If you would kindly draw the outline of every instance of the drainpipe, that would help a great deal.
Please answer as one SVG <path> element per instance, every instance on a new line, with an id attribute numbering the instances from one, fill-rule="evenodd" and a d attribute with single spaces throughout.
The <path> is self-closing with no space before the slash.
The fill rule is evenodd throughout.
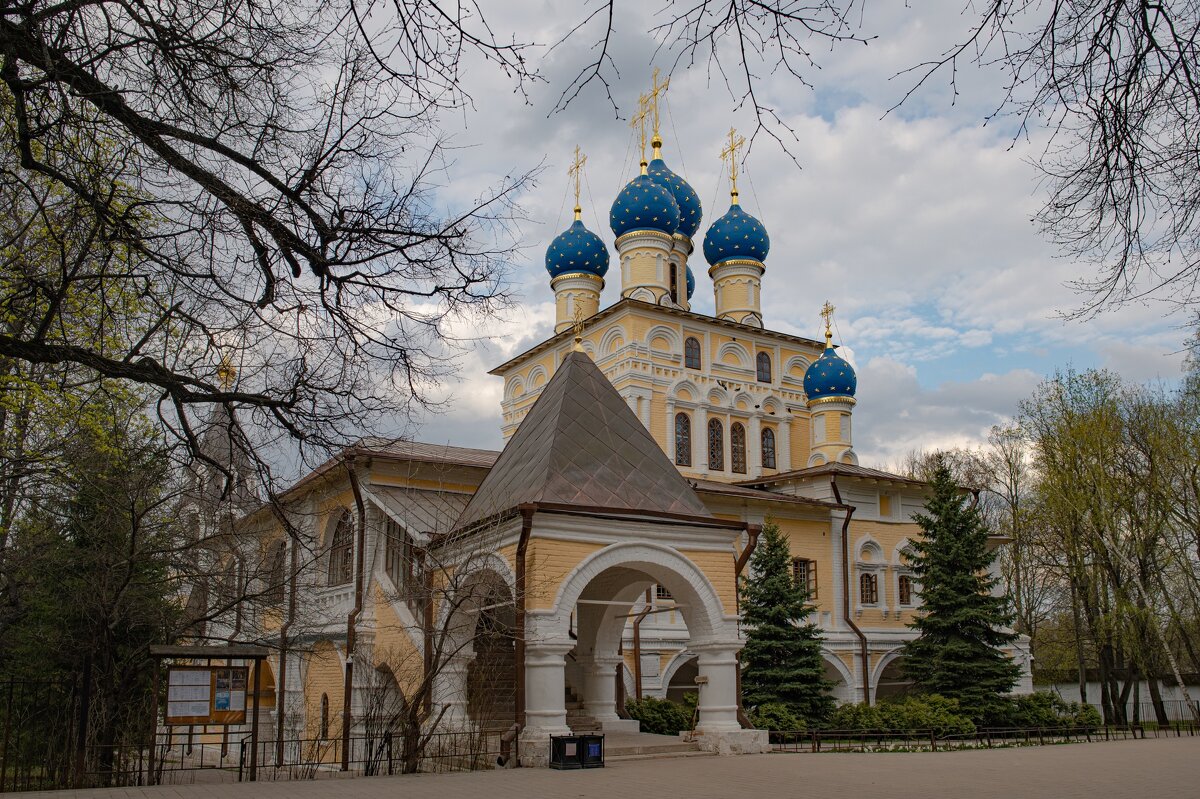
<path id="1" fill-rule="evenodd" d="M 843 592 L 842 602 L 844 619 L 859 640 L 862 669 L 862 686 L 865 705 L 871 705 L 869 656 L 866 636 L 851 618 L 850 607 L 851 584 L 849 578 L 848 549 L 848 527 L 856 507 L 843 503 L 836 480 L 836 475 L 831 475 L 831 486 L 836 502 L 847 511 L 843 521 L 841 533 Z"/>
<path id="2" fill-rule="evenodd" d="M 762 529 L 761 525 L 751 525 L 747 524 L 748 539 L 747 545 L 737 559 L 735 565 L 735 585 L 737 585 L 743 571 L 755 549 Z M 742 692 L 742 673 L 739 651 L 736 657 L 737 661 L 736 679 L 737 711 L 737 718 L 743 729 L 753 729 L 753 724 L 744 708 Z"/>
<path id="3" fill-rule="evenodd" d="M 521 530 L 516 552 L 515 577 L 516 584 L 514 657 L 515 661 L 515 685 L 514 696 L 516 724 L 523 729 L 526 723 L 525 695 L 526 691 L 525 644 L 527 599 L 526 594 L 526 554 L 534 516 L 538 507 L 534 502 L 518 506 L 522 519 Z"/>
<path id="4" fill-rule="evenodd" d="M 349 771 L 350 739 L 352 720 L 352 713 L 354 653 L 356 642 L 356 621 L 362 610 L 363 598 L 363 577 L 366 521 L 365 508 L 355 464 L 355 458 L 352 454 L 347 460 L 346 464 L 358 516 L 356 551 L 354 606 L 347 618 L 347 629 L 346 658 L 344 682 L 341 771 Z"/>
<path id="5" fill-rule="evenodd" d="M 287 616 L 280 629 L 279 673 L 276 680 L 276 704 L 277 724 L 276 747 L 276 767 L 282 767 L 284 758 L 284 699 L 286 695 L 288 635 L 294 621 L 297 604 L 296 577 L 297 577 L 299 548 L 294 537 L 290 544 L 290 566 L 287 585 L 288 597 Z"/>

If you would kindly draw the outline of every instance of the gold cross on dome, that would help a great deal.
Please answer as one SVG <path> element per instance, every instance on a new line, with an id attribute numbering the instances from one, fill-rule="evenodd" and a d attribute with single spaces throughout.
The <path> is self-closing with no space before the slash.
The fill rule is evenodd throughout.
<path id="1" fill-rule="evenodd" d="M 729 164 L 731 184 L 731 196 L 736 205 L 738 195 L 737 184 L 738 166 L 737 151 L 743 147 L 746 142 L 744 137 L 737 136 L 735 129 L 731 127 L 729 133 L 729 143 L 721 152 L 720 157 L 724 160 L 728 160 Z"/>
<path id="2" fill-rule="evenodd" d="M 582 170 L 587 160 L 587 156 L 581 153 L 579 146 L 576 145 L 574 151 L 574 158 L 568 170 L 569 177 L 573 178 L 575 203 L 574 211 L 576 220 L 581 219 L 581 208 L 580 203 Z"/>
<path id="3" fill-rule="evenodd" d="M 835 307 L 827 300 L 823 306 L 820 313 L 825 322 L 825 335 L 827 344 L 832 340 L 831 327 L 831 323 Z"/>
<path id="4" fill-rule="evenodd" d="M 648 96 L 649 102 L 651 106 L 653 115 L 653 136 L 655 140 L 661 141 L 659 134 L 660 128 L 659 96 L 663 95 L 665 99 L 665 94 L 669 87 L 670 79 L 669 75 L 663 83 L 659 83 L 660 70 L 656 67 L 653 71 L 651 92 Z"/>
<path id="5" fill-rule="evenodd" d="M 226 353 L 222 358 L 217 370 L 217 376 L 220 386 L 223 391 L 229 391 L 234 385 L 237 379 L 237 371 L 232 362 L 231 358 Z"/>
<path id="6" fill-rule="evenodd" d="M 650 112 L 649 105 L 649 98 L 644 94 L 639 97 L 638 104 L 638 112 L 631 117 L 631 127 L 640 132 L 641 160 L 644 164 L 646 160 L 646 146 L 647 142 L 646 131 L 646 122 Z"/>
<path id="7" fill-rule="evenodd" d="M 584 320 L 584 313 L 582 305 L 576 300 L 574 303 L 573 326 L 574 334 L 574 351 L 583 352 L 582 342 L 583 334 L 585 329 Z"/>

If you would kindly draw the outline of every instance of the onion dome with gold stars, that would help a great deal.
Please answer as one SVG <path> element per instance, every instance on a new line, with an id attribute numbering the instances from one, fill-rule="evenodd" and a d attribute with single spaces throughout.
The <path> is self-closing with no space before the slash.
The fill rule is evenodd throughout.
<path id="1" fill-rule="evenodd" d="M 610 258 L 605 244 L 599 236 L 585 227 L 578 216 L 569 228 L 554 239 L 547 250 L 545 258 L 546 268 L 552 279 L 567 273 L 586 273 L 603 277 L 607 271 Z"/>
<path id="2" fill-rule="evenodd" d="M 643 161 L 643 173 L 633 179 L 619 192 L 611 208 L 610 227 L 617 237 L 633 231 L 648 230 L 673 235 L 680 227 L 680 209 L 670 191 L 657 183 L 645 171 L 645 161 Z"/>
<path id="3" fill-rule="evenodd" d="M 855 371 L 847 361 L 837 355 L 833 346 L 830 319 L 834 308 L 827 302 L 822 312 L 826 319 L 826 328 L 825 333 L 826 347 L 822 355 L 808 367 L 804 376 L 803 385 L 809 401 L 831 397 L 842 397 L 853 398 L 856 392 L 857 380 Z"/>
<path id="4" fill-rule="evenodd" d="M 708 230 L 704 239 L 703 248 L 705 259 L 712 266 L 731 260 L 752 260 L 762 263 L 765 259 L 769 250 L 770 242 L 766 229 L 758 219 L 743 210 L 737 202 L 735 197 L 727 213 L 715 221 Z"/>
<path id="5" fill-rule="evenodd" d="M 689 265 L 686 269 L 686 283 L 687 297 L 690 301 L 694 293 L 696 284 L 694 275 Z"/>
<path id="6" fill-rule="evenodd" d="M 702 218 L 702 205 L 698 194 L 685 180 L 667 167 L 659 152 L 660 141 L 655 139 L 655 156 L 648 166 L 648 174 L 654 182 L 668 190 L 672 195 L 679 209 L 680 217 L 677 233 L 692 238 L 699 228 Z"/>

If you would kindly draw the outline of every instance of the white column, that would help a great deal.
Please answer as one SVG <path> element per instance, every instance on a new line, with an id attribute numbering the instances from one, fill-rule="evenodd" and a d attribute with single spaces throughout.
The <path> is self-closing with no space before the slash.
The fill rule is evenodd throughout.
<path id="1" fill-rule="evenodd" d="M 792 470 L 790 455 L 791 451 L 790 442 L 791 427 L 796 418 L 785 408 L 780 419 L 780 423 L 778 427 L 778 435 L 776 445 L 776 452 L 777 470 L 781 472 Z"/>
<path id="2" fill-rule="evenodd" d="M 689 648 L 698 653 L 699 691 L 699 710 L 696 731 L 704 733 L 713 733 L 742 729 L 737 717 L 737 653 L 741 647 L 740 643 L 719 642 L 704 644 L 693 644 Z"/>
<path id="3" fill-rule="evenodd" d="M 456 657 L 445 662 L 437 674 L 433 687 L 434 697 L 434 718 L 440 713 L 443 706 L 447 708 L 440 726 L 446 729 L 460 729 L 467 726 L 469 720 L 467 705 L 467 672 L 469 663 L 466 658 Z"/>
<path id="4" fill-rule="evenodd" d="M 619 720 L 616 710 L 616 682 L 617 667 L 622 661 L 620 656 L 595 656 L 590 662 L 580 662 L 584 675 L 584 705 L 586 713 L 602 723 Z"/>
<path id="5" fill-rule="evenodd" d="M 525 656 L 526 730 L 529 735 L 537 734 L 543 736 L 565 734 L 570 732 L 566 722 L 565 693 L 565 656 L 574 646 L 574 642 L 544 641 L 527 643 Z"/>

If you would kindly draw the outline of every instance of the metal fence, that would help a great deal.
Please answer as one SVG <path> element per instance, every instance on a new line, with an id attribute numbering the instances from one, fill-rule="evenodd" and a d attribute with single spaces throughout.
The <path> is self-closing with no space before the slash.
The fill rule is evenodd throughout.
<path id="1" fill-rule="evenodd" d="M 1200 700 L 1194 700 L 1190 702 L 1180 699 L 1162 700 L 1164 712 L 1168 721 L 1195 721 L 1200 718 Z M 1157 721 L 1157 714 L 1153 701 L 1130 701 L 1124 704 L 1124 719 L 1131 724 L 1148 724 Z M 1091 702 L 1090 705 L 1103 715 L 1104 709 L 1100 703 Z"/>
<path id="2" fill-rule="evenodd" d="M 73 685 L 65 682 L 9 679 L 0 683 L 0 792 L 33 790 L 70 785 L 76 766 L 76 725 L 78 704 Z"/>
<path id="3" fill-rule="evenodd" d="M 276 741 L 259 741 L 257 781 L 309 780 L 336 777 L 481 770 L 494 768 L 500 751 L 500 733 L 488 731 L 448 731 L 422 736 L 419 742 L 396 732 L 350 738 L 346 770 L 342 769 L 344 743 L 342 737 L 285 739 L 280 747 Z M 89 763 L 104 760 L 114 765 L 109 771 L 86 774 L 85 784 L 113 786 L 170 785 L 250 781 L 251 743 L 249 733 L 232 734 L 214 742 L 212 733 L 189 735 L 184 729 L 170 733 L 159 732 L 154 747 L 121 747 L 105 752 L 89 752 Z"/>
<path id="4" fill-rule="evenodd" d="M 1180 721 L 1165 726 L 1153 725 L 997 728 L 980 728 L 970 733 L 953 733 L 932 729 L 902 731 L 862 730 L 770 731 L 770 740 L 773 752 L 847 752 L 926 751 L 1023 746 L 1165 737 L 1196 737 L 1200 729 L 1194 722 Z"/>

